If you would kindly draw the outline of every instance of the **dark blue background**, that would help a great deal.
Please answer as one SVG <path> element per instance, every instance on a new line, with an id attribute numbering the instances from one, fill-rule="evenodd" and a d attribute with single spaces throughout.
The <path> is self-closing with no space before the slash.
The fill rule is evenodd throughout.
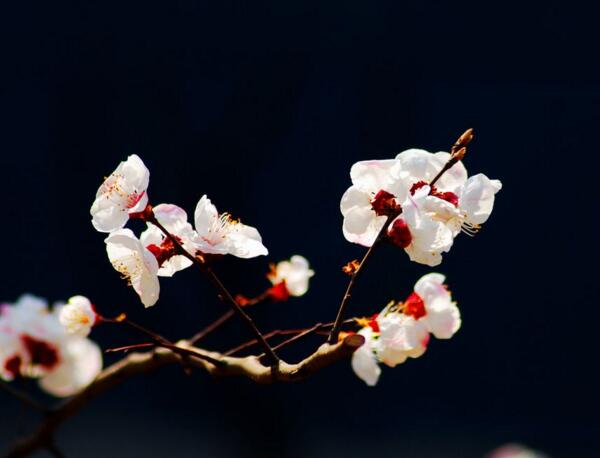
<path id="1" fill-rule="evenodd" d="M 26 290 L 58 301 L 77 293 L 88 294 L 105 314 L 124 312 L 173 338 L 188 336 L 223 312 L 209 285 L 191 269 L 163 282 L 160 303 L 146 311 L 106 260 L 102 235 L 94 232 L 87 215 L 98 184 L 127 154 L 139 153 L 151 171 L 150 199 L 180 204 L 191 214 L 198 198 L 206 192 L 219 207 L 258 227 L 274 261 L 298 252 L 309 258 L 317 273 L 308 296 L 285 304 L 265 305 L 253 312 L 261 329 L 304 326 L 333 318 L 346 283 L 340 266 L 364 252 L 343 239 L 338 205 L 355 160 L 390 157 L 409 147 L 445 150 L 466 127 L 475 127 L 477 137 L 466 160 L 467 169 L 501 179 L 505 183 L 490 221 L 474 240 L 461 236 L 441 267 L 463 312 L 463 327 L 452 341 L 434 341 L 423 358 L 384 372 L 378 386 L 371 390 L 354 377 L 348 363 L 335 366 L 300 384 L 261 387 L 240 379 L 214 381 L 201 372 L 189 378 L 175 367 L 130 382 L 98 400 L 62 430 L 58 440 L 67 456 L 104 457 L 171 456 L 318 457 L 327 456 L 478 457 L 505 441 L 521 441 L 561 458 L 600 456 L 597 363 L 598 282 L 596 278 L 598 190 L 597 183 L 600 88 L 595 11 L 584 11 L 567 2 L 295 2 L 71 2 L 5 2 L 0 10 L 0 160 L 2 204 L 2 300 L 13 300 Z M 349 311 L 352 315 L 373 313 L 392 298 L 405 298 L 415 280 L 429 269 L 409 263 L 401 249 L 379 251 L 359 284 Z M 234 292 L 255 293 L 265 287 L 266 258 L 247 261 L 225 259 L 217 268 Z M 17 403 L 3 396 L 0 405 L 0 444 L 32 426 L 33 416 L 20 417 Z M 248 339 L 246 329 L 233 322 L 206 344 L 222 350 Z M 94 333 L 104 348 L 141 341 L 137 334 L 105 328 Z M 318 339 L 285 355 L 292 361 L 311 351 Z"/>

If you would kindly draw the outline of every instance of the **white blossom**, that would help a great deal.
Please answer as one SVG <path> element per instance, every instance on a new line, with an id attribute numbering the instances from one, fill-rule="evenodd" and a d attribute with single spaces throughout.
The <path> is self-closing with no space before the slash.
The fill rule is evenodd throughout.
<path id="1" fill-rule="evenodd" d="M 228 254 L 241 258 L 251 258 L 262 255 L 267 255 L 268 251 L 264 245 L 257 229 L 243 224 L 237 220 L 232 219 L 228 213 L 219 214 L 216 208 L 205 194 L 197 204 L 195 212 L 195 228 L 197 235 L 195 242 L 196 249 L 202 253 L 223 255 Z"/>
<path id="2" fill-rule="evenodd" d="M 314 271 L 309 266 L 307 259 L 299 255 L 293 255 L 289 261 L 282 261 L 273 267 L 268 276 L 273 285 L 284 283 L 286 288 L 290 295 L 295 296 L 302 296 L 307 292 L 309 285 L 309 279 L 314 275 Z"/>
<path id="3" fill-rule="evenodd" d="M 0 307 L 0 377 L 6 380 L 11 380 L 17 376 L 39 378 L 41 387 L 55 396 L 69 396 L 83 388 L 95 378 L 102 368 L 102 357 L 98 346 L 83 336 L 69 334 L 59 319 L 63 306 L 56 306 L 51 312 L 45 300 L 31 295 L 23 295 L 15 304 L 5 304 Z M 76 296 L 69 302 L 82 304 L 86 299 L 81 296 Z"/>
<path id="4" fill-rule="evenodd" d="M 68 334 L 75 335 L 79 335 L 85 337 L 89 334 L 97 319 L 97 315 L 90 300 L 84 296 L 79 295 L 71 297 L 68 301 L 67 304 L 60 308 L 59 315 L 59 321 L 65 328 Z"/>
<path id="5" fill-rule="evenodd" d="M 160 287 L 157 274 L 159 268 L 157 260 L 152 252 L 145 248 L 142 244 L 129 229 L 121 229 L 111 233 L 105 240 L 107 253 L 110 261 L 113 266 L 129 283 L 140 297 L 144 306 L 149 307 L 155 304 L 159 297 Z"/>
<path id="6" fill-rule="evenodd" d="M 108 233 L 124 227 L 131 214 L 143 211 L 148 202 L 147 190 L 149 182 L 149 171 L 137 155 L 130 155 L 126 161 L 121 162 L 115 171 L 109 175 L 98 189 L 95 200 L 91 208 L 92 222 L 97 231 Z"/>

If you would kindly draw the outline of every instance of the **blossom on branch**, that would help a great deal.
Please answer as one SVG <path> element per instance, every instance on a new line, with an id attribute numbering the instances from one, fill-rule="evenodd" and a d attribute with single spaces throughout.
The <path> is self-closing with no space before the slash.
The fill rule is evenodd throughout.
<path id="1" fill-rule="evenodd" d="M 481 173 L 470 178 L 461 160 L 467 150 L 463 147 L 453 155 L 446 152 L 431 153 L 418 149 L 409 149 L 397 155 L 395 159 L 357 162 L 351 169 L 352 186 L 343 194 L 340 206 L 344 218 L 343 233 L 348 241 L 366 246 L 372 246 L 385 223 L 387 218 L 395 217 L 389 226 L 386 238 L 394 244 L 405 249 L 411 260 L 434 267 L 442 262 L 442 253 L 450 251 L 454 239 L 461 231 L 473 236 L 488 218 L 493 208 L 495 195 L 502 187 L 500 180 L 491 180 Z"/>
<path id="2" fill-rule="evenodd" d="M 59 320 L 68 334 L 79 335 L 85 337 L 91 332 L 91 329 L 98 320 L 98 316 L 95 311 L 93 305 L 87 297 L 79 295 L 70 298 L 64 306 L 60 308 L 59 315 Z"/>
<path id="3" fill-rule="evenodd" d="M 61 324 L 60 315 L 64 307 L 60 305 L 55 306 L 53 311 L 49 310 L 45 300 L 30 295 L 23 295 L 13 304 L 2 304 L 0 311 L 0 377 L 9 381 L 19 377 L 36 378 L 40 380 L 40 386 L 49 393 L 58 396 L 71 396 L 92 382 L 102 368 L 102 355 L 97 345 L 82 335 L 74 335 L 67 332 L 67 328 Z M 86 297 L 76 296 L 70 300 L 81 305 Z"/>
<path id="4" fill-rule="evenodd" d="M 363 327 L 358 333 L 366 337 L 366 344 L 353 354 L 352 367 L 357 376 L 371 386 L 376 383 L 380 372 L 377 363 L 383 363 L 390 367 L 403 363 L 409 358 L 417 358 L 425 354 L 430 338 L 430 333 L 439 339 L 447 339 L 453 336 L 461 326 L 460 313 L 449 292 L 443 283 L 445 278 L 442 274 L 431 273 L 424 276 L 416 282 L 414 290 L 403 303 L 391 302 L 378 314 L 371 318 L 358 320 L 358 324 Z"/>
<path id="5" fill-rule="evenodd" d="M 195 240 L 195 247 L 200 253 L 223 255 L 229 254 L 241 258 L 251 258 L 269 254 L 262 242 L 262 238 L 256 228 L 242 224 L 239 220 L 234 220 L 228 212 L 220 214 L 205 194 L 197 204 L 194 217 L 197 236 Z"/>
<path id="6" fill-rule="evenodd" d="M 114 269 L 118 271 L 128 282 L 139 296 L 145 307 L 149 307 L 155 304 L 159 297 L 160 287 L 158 277 L 159 264 L 154 254 L 144 246 L 135 236 L 131 230 L 127 229 L 121 229 L 111 233 L 105 240 L 107 253 L 110 261 Z"/>
<path id="7" fill-rule="evenodd" d="M 141 234 L 140 239 L 141 243 L 150 251 L 154 254 L 159 264 L 159 268 L 157 274 L 159 276 L 171 277 L 175 273 L 184 269 L 192 265 L 192 261 L 181 254 L 177 254 L 175 245 L 172 240 L 165 235 L 158 227 L 151 223 L 147 223 L 147 229 Z M 154 215 L 160 224 L 182 245 L 183 249 L 193 254 L 195 250 L 194 241 L 198 236 L 191 225 L 187 220 L 187 213 L 181 208 L 172 204 L 160 204 L 152 208 Z"/>
<path id="8" fill-rule="evenodd" d="M 123 228 L 131 216 L 144 210 L 148 202 L 147 190 L 149 182 L 149 171 L 139 157 L 135 154 L 128 157 L 126 161 L 121 162 L 115 171 L 109 175 L 98 189 L 95 200 L 90 210 L 93 226 L 100 232 L 111 232 Z"/>
<path id="9" fill-rule="evenodd" d="M 309 285 L 309 279 L 316 273 L 310 267 L 307 259 L 299 255 L 294 255 L 288 260 L 279 262 L 275 265 L 271 265 L 271 271 L 266 275 L 274 286 L 269 290 L 274 292 L 270 296 L 275 299 L 284 300 L 290 295 L 298 297 L 303 295 L 307 292 Z M 284 290 L 278 293 L 278 290 Z"/>

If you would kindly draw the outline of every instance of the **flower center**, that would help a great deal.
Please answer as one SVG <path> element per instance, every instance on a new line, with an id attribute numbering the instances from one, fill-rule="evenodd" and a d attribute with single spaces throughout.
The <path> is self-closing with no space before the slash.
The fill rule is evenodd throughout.
<path id="1" fill-rule="evenodd" d="M 28 335 L 22 335 L 21 339 L 29 354 L 33 365 L 38 365 L 48 370 L 50 370 L 58 364 L 59 360 L 57 348 L 46 342 L 34 338 Z"/>
<path id="2" fill-rule="evenodd" d="M 146 247 L 155 257 L 158 261 L 159 267 L 165 262 L 172 257 L 176 255 L 176 247 L 171 238 L 167 237 L 166 236 L 159 246 L 155 244 L 151 244 Z M 181 243 L 181 239 L 176 236 L 172 236 L 180 243 Z"/>
<path id="3" fill-rule="evenodd" d="M 388 236 L 391 241 L 396 245 L 402 248 L 406 248 L 411 244 L 412 240 L 412 236 L 407 224 L 403 219 L 396 219 L 393 223 L 391 227 L 388 231 Z"/>
<path id="4" fill-rule="evenodd" d="M 394 195 L 384 190 L 380 190 L 371 201 L 372 208 L 378 216 L 386 216 L 395 215 L 399 214 L 401 210 L 401 206 L 397 203 Z"/>
<path id="5" fill-rule="evenodd" d="M 429 194 L 440 199 L 448 202 L 458 208 L 458 197 L 455 193 L 451 192 L 440 192 L 435 186 L 431 186 Z M 430 186 L 426 181 L 418 181 L 411 186 L 410 190 L 410 194 L 414 195 L 417 190 L 425 186 Z"/>
<path id="6" fill-rule="evenodd" d="M 268 291 L 269 297 L 274 301 L 286 301 L 289 297 L 289 291 L 287 288 L 285 280 L 278 283 L 272 287 Z"/>
<path id="7" fill-rule="evenodd" d="M 416 319 L 418 319 L 426 315 L 425 305 L 421 297 L 417 293 L 413 292 L 406 300 L 403 304 L 403 313 Z"/>

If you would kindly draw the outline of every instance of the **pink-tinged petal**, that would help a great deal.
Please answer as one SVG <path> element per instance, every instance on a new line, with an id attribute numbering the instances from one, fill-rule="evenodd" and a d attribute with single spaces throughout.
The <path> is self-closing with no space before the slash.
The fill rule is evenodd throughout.
<path id="1" fill-rule="evenodd" d="M 226 244 L 228 248 L 228 253 L 240 258 L 246 259 L 268 254 L 267 248 L 263 245 L 261 236 L 256 228 L 239 223 L 235 223 L 234 229 L 228 234 Z"/>
<path id="2" fill-rule="evenodd" d="M 425 303 L 430 302 L 440 297 L 450 299 L 450 294 L 444 286 L 445 276 L 442 274 L 433 272 L 435 273 L 430 273 L 423 276 L 415 283 L 414 290 L 422 299 Z"/>
<path id="3" fill-rule="evenodd" d="M 438 339 L 449 339 L 458 331 L 461 325 L 461 317 L 459 309 L 453 302 L 449 302 L 442 299 L 437 299 L 427 305 L 427 315 L 422 320 L 431 333 Z"/>
<path id="4" fill-rule="evenodd" d="M 383 313 L 378 316 L 377 320 L 380 330 L 380 336 L 377 342 L 377 354 L 380 361 L 388 366 L 393 367 L 406 361 L 407 358 L 416 358 L 421 356 L 425 352 L 429 338 L 428 332 L 425 326 L 421 321 L 400 313 L 393 312 L 391 313 Z"/>
<path id="5" fill-rule="evenodd" d="M 395 160 L 391 160 L 377 160 L 361 161 L 354 164 L 351 169 L 350 173 L 353 184 L 361 191 L 369 193 L 375 193 L 382 189 L 387 190 L 387 186 L 394 180 L 390 174 L 390 170 L 395 165 Z"/>
<path id="6" fill-rule="evenodd" d="M 467 171 L 462 161 L 459 161 L 443 174 L 441 178 L 436 182 L 435 186 L 442 192 L 452 192 L 457 193 L 466 181 L 468 176 Z M 438 152 L 433 155 L 439 160 L 438 164 L 442 164 L 440 168 L 436 170 L 436 174 L 440 171 L 444 164 L 446 164 L 450 158 L 450 154 L 446 152 Z"/>
<path id="7" fill-rule="evenodd" d="M 86 338 L 80 337 L 76 337 L 67 340 L 61 349 L 62 362 L 56 369 L 45 376 L 39 382 L 42 389 L 51 394 L 58 397 L 67 397 L 76 394 L 95 380 L 102 368 L 102 353 L 99 347 L 93 342 Z"/>
<path id="8" fill-rule="evenodd" d="M 148 188 L 149 182 L 149 171 L 139 156 L 135 154 L 129 156 L 125 162 L 121 163 L 120 170 L 118 169 L 123 175 L 127 183 L 131 184 L 136 190 L 144 191 Z"/>
<path id="9" fill-rule="evenodd" d="M 343 195 L 340 204 L 340 208 L 342 215 L 346 216 L 347 213 L 352 209 L 356 207 L 367 208 L 371 208 L 371 198 L 372 196 L 368 193 L 360 190 L 355 186 L 351 186 Z"/>
<path id="10" fill-rule="evenodd" d="M 363 328 L 357 333 L 365 337 L 365 343 L 353 353 L 351 364 L 353 370 L 357 376 L 369 386 L 375 386 L 377 383 L 381 373 L 373 347 L 373 336 L 371 328 Z"/>
<path id="11" fill-rule="evenodd" d="M 379 232 L 384 225 L 386 220 L 385 216 L 378 216 L 369 208 L 359 207 L 355 207 L 347 213 L 344 219 L 343 226 L 343 232 L 344 236 L 348 241 L 365 246 L 371 246 L 374 242 Z"/>
<path id="12" fill-rule="evenodd" d="M 501 189 L 502 185 L 499 180 L 491 180 L 483 174 L 477 174 L 468 179 L 463 188 L 459 198 L 459 205 L 461 209 L 467 213 L 467 222 L 477 225 L 482 224 L 487 220 L 493 209 L 495 194 Z"/>
<path id="13" fill-rule="evenodd" d="M 196 207 L 194 215 L 194 222 L 196 231 L 200 237 L 207 236 L 215 222 L 215 221 L 219 219 L 219 215 L 217 210 L 205 194 L 199 201 Z"/>

